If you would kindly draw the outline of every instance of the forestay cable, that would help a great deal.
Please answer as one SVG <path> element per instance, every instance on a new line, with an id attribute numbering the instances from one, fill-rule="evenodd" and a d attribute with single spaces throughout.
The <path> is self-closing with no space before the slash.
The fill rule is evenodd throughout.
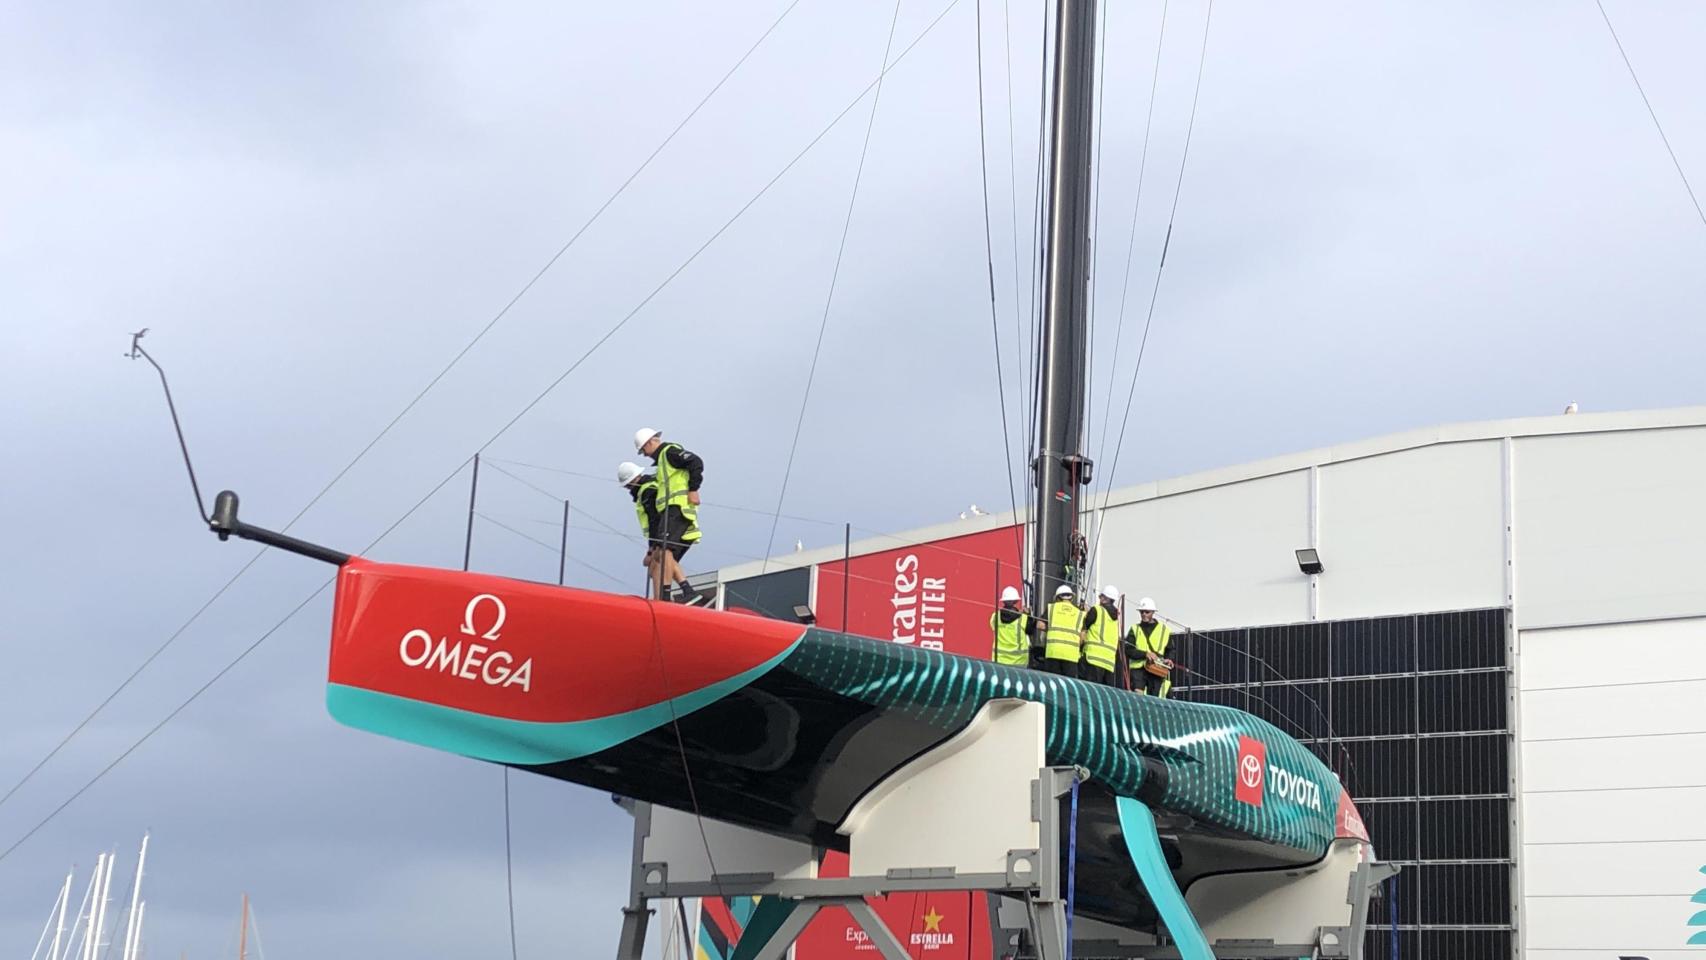
<path id="1" fill-rule="evenodd" d="M 336 485 L 502 320 L 509 312 L 576 243 L 587 232 L 741 68 L 801 1 L 793 0 L 773 22 L 647 156 L 525 284 L 335 475 L 279 530 L 286 533 Z M 262 547 L 178 627 L 150 655 L 0 798 L 1 806 L 42 769 L 218 600 L 230 587 L 245 575 L 266 551 Z M 163 388 L 166 376 L 159 366 L 135 341 L 148 332 L 146 328 L 133 335 L 132 356 L 143 356 L 160 371 Z M 199 512 L 204 522 L 208 519 L 192 467 L 189 473 Z M 177 416 L 168 386 L 166 393 L 176 427 Z M 180 446 L 184 448 L 181 426 L 178 430 Z M 184 447 L 186 467 L 190 464 Z"/>

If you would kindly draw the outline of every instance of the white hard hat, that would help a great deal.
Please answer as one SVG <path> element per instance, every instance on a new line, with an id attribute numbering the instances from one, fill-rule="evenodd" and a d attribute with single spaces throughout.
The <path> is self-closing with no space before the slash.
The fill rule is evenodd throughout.
<path id="1" fill-rule="evenodd" d="M 617 469 L 617 478 L 620 484 L 626 486 L 642 473 L 642 469 L 638 464 L 631 462 L 622 462 Z"/>
<path id="2" fill-rule="evenodd" d="M 1153 612 L 1157 610 L 1156 605 L 1153 599 L 1148 597 L 1142 597 L 1137 604 L 1137 610 L 1141 612 Z"/>
<path id="3" fill-rule="evenodd" d="M 1020 601 L 1020 592 L 1014 587 L 1010 586 L 1003 589 L 1000 596 L 1001 603 L 1011 603 Z"/>
<path id="4" fill-rule="evenodd" d="M 1063 584 L 1056 588 L 1055 595 L 1058 599 L 1059 597 L 1070 596 L 1073 592 L 1073 588 L 1067 584 Z"/>
<path id="5" fill-rule="evenodd" d="M 1116 586 L 1108 585 L 1101 590 L 1101 596 L 1107 600 L 1117 604 L 1120 599 L 1120 592 Z"/>
<path id="6" fill-rule="evenodd" d="M 642 428 L 635 432 L 634 443 L 637 451 L 642 449 L 650 440 L 661 435 L 659 430 L 651 428 Z"/>

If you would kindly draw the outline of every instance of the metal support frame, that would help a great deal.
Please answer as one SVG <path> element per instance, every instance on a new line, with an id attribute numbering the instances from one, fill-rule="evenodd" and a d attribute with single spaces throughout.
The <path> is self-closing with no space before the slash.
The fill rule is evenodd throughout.
<path id="1" fill-rule="evenodd" d="M 1025 904 L 1039 960 L 1066 960 L 1065 908 L 1060 871 L 1061 799 L 1069 794 L 1074 777 L 1082 773 L 1071 767 L 1044 767 L 1032 784 L 1032 821 L 1037 824 L 1041 841 L 1039 848 L 1007 850 L 1004 873 L 960 873 L 950 866 L 889 870 L 887 875 L 802 879 L 779 878 L 770 873 L 716 873 L 705 879 L 671 879 L 669 862 L 645 861 L 645 842 L 652 830 L 652 804 L 633 802 L 634 832 L 629 901 L 624 910 L 616 960 L 640 960 L 654 900 L 687 897 L 775 896 L 798 901 L 796 908 L 756 956 L 762 960 L 782 957 L 813 916 L 825 907 L 846 908 L 886 959 L 907 960 L 906 947 L 866 902 L 865 897 L 907 891 L 979 891 L 1021 899 Z M 1002 930 L 1009 938 L 1019 931 Z"/>
<path id="2" fill-rule="evenodd" d="M 715 873 L 706 878 L 672 879 L 668 861 L 645 861 L 646 840 L 652 833 L 653 805 L 628 801 L 634 820 L 629 902 L 624 909 L 616 960 L 640 960 L 654 901 L 687 897 L 771 896 L 796 901 L 796 907 L 755 955 L 756 960 L 780 960 L 820 910 L 836 906 L 847 910 L 885 960 L 907 960 L 907 947 L 866 902 L 866 897 L 908 891 L 982 891 L 989 897 L 991 938 L 1005 954 L 1030 960 L 1067 960 L 1074 955 L 1151 960 L 1178 960 L 1181 951 L 1169 944 L 1134 944 L 1105 939 L 1092 931 L 1076 938 L 1069 952 L 1066 940 L 1066 909 L 1060 838 L 1063 821 L 1062 802 L 1083 772 L 1070 767 L 1043 767 L 1032 784 L 1031 820 L 1039 826 L 1039 848 L 1007 850 L 1004 873 L 960 873 L 948 866 L 888 870 L 887 875 L 838 878 L 779 878 L 773 873 Z M 1216 955 L 1267 960 L 1294 960 L 1300 956 L 1326 960 L 1361 960 L 1372 892 L 1400 870 L 1396 864 L 1363 861 L 1349 878 L 1346 902 L 1353 908 L 1348 926 L 1320 928 L 1315 943 L 1296 944 L 1262 940 L 1215 940 Z M 1024 926 L 1003 925 L 999 905 L 1003 897 L 1023 904 Z"/>

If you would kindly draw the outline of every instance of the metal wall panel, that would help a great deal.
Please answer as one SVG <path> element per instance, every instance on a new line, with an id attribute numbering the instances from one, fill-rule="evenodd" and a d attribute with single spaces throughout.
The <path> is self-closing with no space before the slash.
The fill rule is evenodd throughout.
<path id="1" fill-rule="evenodd" d="M 1706 497 L 1700 493 L 1706 470 L 1706 427 L 1671 428 L 1515 439 L 1515 538 L 1518 584 L 1516 611 L 1520 627 L 1706 614 L 1706 577 L 1701 576 L 1701 552 L 1706 540 Z"/>
<path id="2" fill-rule="evenodd" d="M 1504 571 L 1500 443 L 1491 441 L 1437 445 L 1321 466 L 1319 497 L 1320 548 L 1326 568 L 1320 583 L 1320 618 L 1343 619 L 1396 612 L 1503 606 Z"/>
<path id="3" fill-rule="evenodd" d="M 1510 960 L 1514 946 L 1512 800 L 1509 790 L 1512 753 L 1507 610 L 1478 610 L 1183 633 L 1176 638 L 1176 656 L 1185 673 L 1176 696 L 1244 708 L 1303 740 L 1336 771 L 1356 801 L 1380 857 L 1405 868 L 1372 907 L 1367 957 L 1394 960 Z"/>
<path id="4" fill-rule="evenodd" d="M 1097 580 L 1117 585 L 1133 596 L 1154 596 L 1165 616 L 1200 627 L 1297 621 L 1308 619 L 1308 579 L 1299 573 L 1293 551 L 1308 544 L 1308 471 L 1299 471 L 1119 505 L 1106 512 Z"/>

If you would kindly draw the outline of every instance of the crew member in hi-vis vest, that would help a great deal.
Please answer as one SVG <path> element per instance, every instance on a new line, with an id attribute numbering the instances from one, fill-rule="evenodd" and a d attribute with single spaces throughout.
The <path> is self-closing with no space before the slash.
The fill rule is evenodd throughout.
<path id="1" fill-rule="evenodd" d="M 636 432 L 634 439 L 636 450 L 655 461 L 659 526 L 653 537 L 652 552 L 660 562 L 662 574 L 654 599 L 665 599 L 664 586 L 673 582 L 679 590 L 677 599 L 689 605 L 708 604 L 712 599 L 709 595 L 698 593 L 688 582 L 678 562 L 690 546 L 702 539 L 697 517 L 704 464 L 702 460 L 676 443 L 665 441 L 657 429 L 643 428 Z"/>
<path id="2" fill-rule="evenodd" d="M 1172 685 L 1170 675 L 1173 664 L 1166 657 L 1171 635 L 1169 626 L 1157 618 L 1155 601 L 1147 596 L 1138 601 L 1139 621 L 1133 624 L 1126 637 L 1131 647 L 1131 663 L 1135 682 L 1141 677 L 1141 683 L 1134 683 L 1134 689 L 1150 695 L 1166 697 Z"/>
<path id="3" fill-rule="evenodd" d="M 1069 585 L 1063 584 L 1056 589 L 1053 601 L 1048 608 L 1045 623 L 1043 670 L 1073 678 L 1080 677 L 1083 613 L 1073 599 L 1073 588 Z"/>
<path id="4" fill-rule="evenodd" d="M 1023 610 L 1019 591 L 1014 587 L 1005 587 L 1000 596 L 1000 606 L 990 619 L 990 625 L 994 635 L 992 651 L 992 658 L 995 663 L 1012 666 L 1029 666 L 1032 638 L 1036 631 L 1036 620 Z"/>
<path id="5" fill-rule="evenodd" d="M 1119 609 L 1120 593 L 1116 587 L 1109 585 L 1102 589 L 1099 603 L 1083 615 L 1083 660 L 1081 677 L 1086 680 L 1117 687 L 1122 686 L 1117 678 L 1116 667 L 1119 657 Z"/>

